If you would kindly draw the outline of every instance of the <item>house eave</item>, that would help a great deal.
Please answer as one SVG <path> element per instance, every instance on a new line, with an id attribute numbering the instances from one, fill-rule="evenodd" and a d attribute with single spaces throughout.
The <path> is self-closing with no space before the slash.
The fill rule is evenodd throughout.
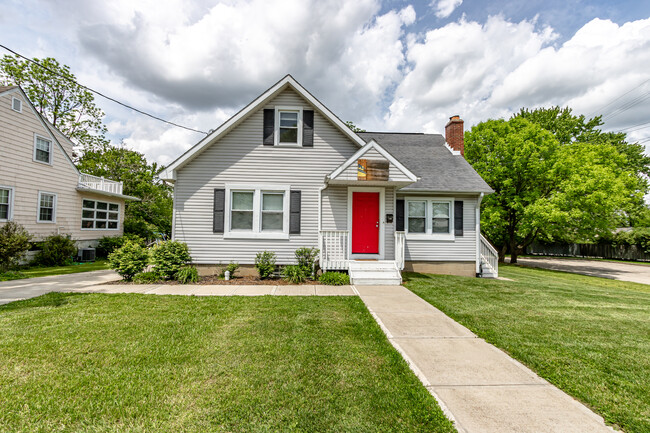
<path id="1" fill-rule="evenodd" d="M 137 201 L 141 201 L 141 199 L 136 197 L 104 191 L 90 188 L 76 187 L 76 190 L 80 192 L 87 193 L 97 194 L 111 197 L 120 198 L 126 200 Z"/>

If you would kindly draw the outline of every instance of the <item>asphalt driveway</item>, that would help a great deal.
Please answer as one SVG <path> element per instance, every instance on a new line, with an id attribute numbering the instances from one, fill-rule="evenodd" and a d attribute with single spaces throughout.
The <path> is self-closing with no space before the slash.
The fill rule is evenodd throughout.
<path id="1" fill-rule="evenodd" d="M 585 275 L 612 279 L 632 282 L 650 285 L 650 265 L 607 261 L 563 258 L 533 257 L 519 257 L 518 264 L 526 266 L 575 273 Z"/>

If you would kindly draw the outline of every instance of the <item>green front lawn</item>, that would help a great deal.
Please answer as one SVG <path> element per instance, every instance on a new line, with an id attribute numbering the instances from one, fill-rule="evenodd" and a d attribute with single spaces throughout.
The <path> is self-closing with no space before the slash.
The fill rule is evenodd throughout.
<path id="1" fill-rule="evenodd" d="M 110 269 L 108 261 L 104 259 L 100 259 L 92 263 L 77 263 L 67 266 L 55 266 L 51 267 L 33 266 L 21 268 L 6 274 L 0 272 L 0 281 L 38 277 L 58 275 L 68 274 L 92 271 Z"/>
<path id="2" fill-rule="evenodd" d="M 515 281 L 492 280 L 446 276 L 410 274 L 406 286 L 420 296 L 491 343 L 499 347 L 537 372 L 541 376 L 594 409 L 610 423 L 618 426 L 627 432 L 650 432 L 650 286 L 559 272 L 500 265 L 499 274 Z"/>
<path id="3" fill-rule="evenodd" d="M 361 301 L 355 297 L 208 297 L 52 293 L 41 297 L 0 306 L 0 430 L 34 432 L 268 432 L 272 431 L 335 432 L 383 432 L 396 431 L 453 432 L 453 428 L 433 399 L 387 340 Z"/>

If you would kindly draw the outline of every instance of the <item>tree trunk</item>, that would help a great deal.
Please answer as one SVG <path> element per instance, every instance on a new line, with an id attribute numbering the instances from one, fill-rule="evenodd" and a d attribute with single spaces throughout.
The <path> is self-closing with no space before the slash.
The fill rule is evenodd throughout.
<path id="1" fill-rule="evenodd" d="M 507 249 L 506 245 L 503 245 L 498 251 L 498 262 L 500 263 L 504 263 L 505 261 L 505 257 Z"/>
<path id="2" fill-rule="evenodd" d="M 510 252 L 511 258 L 510 263 L 512 264 L 516 264 L 519 250 L 518 252 L 518 247 L 517 243 L 515 239 L 511 239 L 510 244 Z"/>

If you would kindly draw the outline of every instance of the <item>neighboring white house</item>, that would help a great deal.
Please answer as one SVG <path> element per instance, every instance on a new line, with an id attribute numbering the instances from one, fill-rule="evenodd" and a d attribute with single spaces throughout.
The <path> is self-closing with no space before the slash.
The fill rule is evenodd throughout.
<path id="1" fill-rule="evenodd" d="M 71 158 L 73 143 L 39 114 L 19 86 L 0 86 L 0 226 L 9 221 L 14 221 L 24 226 L 37 242 L 54 233 L 71 235 L 80 247 L 93 246 L 100 237 L 123 234 L 124 207 L 125 200 L 134 198 L 122 195 L 122 183 L 85 174 L 78 171 Z"/>
<path id="2" fill-rule="evenodd" d="M 483 195 L 493 191 L 463 158 L 463 122 L 455 115 L 446 127 L 448 142 L 439 134 L 355 133 L 293 78 L 289 74 L 168 166 L 158 176 L 174 185 L 173 239 L 188 243 L 195 264 L 222 264 L 234 261 L 244 265 L 253 265 L 257 253 L 266 250 L 276 252 L 279 264 L 294 263 L 294 250 L 303 247 L 318 247 L 321 251 L 320 264 L 323 269 L 349 270 L 354 283 L 399 282 L 401 269 L 473 276 L 496 276 L 496 253 L 480 234 L 479 206 Z"/>

